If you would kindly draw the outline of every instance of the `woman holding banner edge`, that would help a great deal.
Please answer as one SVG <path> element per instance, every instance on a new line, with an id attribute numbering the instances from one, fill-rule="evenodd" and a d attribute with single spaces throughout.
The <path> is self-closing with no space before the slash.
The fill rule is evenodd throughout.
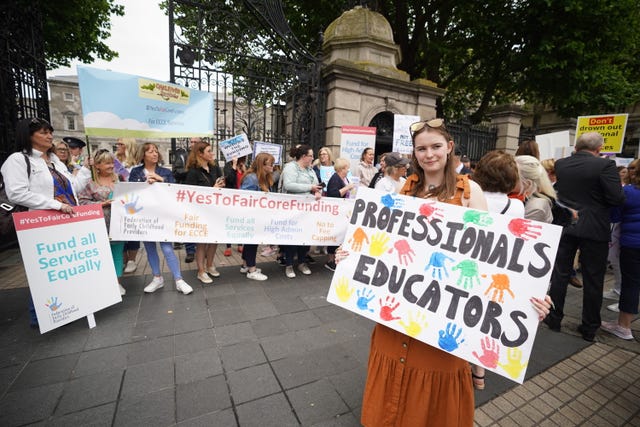
<path id="1" fill-rule="evenodd" d="M 367 377 L 363 398 L 361 421 L 364 426 L 472 426 L 474 419 L 474 401 L 473 386 L 470 364 L 464 360 L 377 323 L 372 334 Z M 456 174 L 452 153 L 454 144 L 441 119 L 434 119 L 413 124 L 410 129 L 413 143 L 412 167 L 415 172 L 407 180 L 400 194 L 444 202 L 486 211 L 487 205 L 480 187 L 465 176 Z M 550 302 L 532 298 L 532 303 L 541 321 L 550 309 Z M 341 250 L 336 253 L 336 262 L 344 259 L 349 253 Z"/>

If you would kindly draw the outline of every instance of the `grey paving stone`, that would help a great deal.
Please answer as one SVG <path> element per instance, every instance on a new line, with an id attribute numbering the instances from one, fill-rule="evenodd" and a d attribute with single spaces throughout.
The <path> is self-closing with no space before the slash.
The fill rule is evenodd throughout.
<path id="1" fill-rule="evenodd" d="M 53 384 L 16 391 L 6 394 L 0 401 L 0 413 L 2 417 L 2 425 L 8 427 L 22 425 L 35 422 L 46 418 L 52 413 L 57 402 L 63 390 L 63 384 Z"/>
<path id="2" fill-rule="evenodd" d="M 312 311 L 300 311 L 302 312 L 291 313 L 281 316 L 283 322 L 287 327 L 291 331 L 295 331 L 302 330 L 315 327 L 320 326 L 322 322 L 320 320 Z"/>
<path id="3" fill-rule="evenodd" d="M 179 422 L 176 426 L 183 427 L 236 427 L 237 423 L 233 411 L 229 408 L 224 410 L 210 413 L 183 421 Z"/>
<path id="4" fill-rule="evenodd" d="M 127 359 L 126 346 L 116 346 L 107 348 L 83 352 L 80 356 L 78 361 L 72 373 L 72 377 L 79 377 L 109 370 L 115 370 L 126 367 L 127 363 Z"/>
<path id="5" fill-rule="evenodd" d="M 47 420 L 46 425 L 49 427 L 66 427 L 71 426 L 94 427 L 111 427 L 115 413 L 116 403 L 114 402 L 103 405 L 72 413 Z"/>
<path id="6" fill-rule="evenodd" d="M 237 370 L 260 364 L 265 363 L 267 360 L 261 347 L 258 342 L 245 342 L 221 348 L 222 359 L 227 370 Z"/>
<path id="7" fill-rule="evenodd" d="M 123 398 L 128 399 L 132 397 L 153 392 L 167 388 L 172 388 L 174 385 L 174 369 L 173 358 L 162 359 L 127 367 L 124 378 L 121 394 Z"/>
<path id="8" fill-rule="evenodd" d="M 242 305 L 241 308 L 245 314 L 248 320 L 254 320 L 259 319 L 266 318 L 278 315 L 279 313 L 275 306 L 270 302 L 263 303 L 247 305 Z"/>
<path id="9" fill-rule="evenodd" d="M 255 288 L 249 288 L 246 283 L 236 288 L 236 297 L 238 302 L 241 306 L 248 305 L 271 303 L 271 299 L 262 288 L 262 284 L 255 284 Z"/>
<path id="10" fill-rule="evenodd" d="M 216 309 L 211 309 L 211 315 L 213 322 L 214 327 L 218 327 L 222 326 L 231 325 L 251 320 L 243 310 L 240 306 L 234 308 Z"/>
<path id="11" fill-rule="evenodd" d="M 216 343 L 213 329 L 206 329 L 182 334 L 178 334 L 174 336 L 175 354 L 177 356 L 197 352 L 208 348 L 215 347 Z"/>
<path id="12" fill-rule="evenodd" d="M 174 332 L 174 319 L 170 318 L 166 318 L 168 319 L 143 321 L 137 323 L 133 329 L 131 340 L 135 342 L 136 341 L 145 340 L 172 335 Z"/>
<path id="13" fill-rule="evenodd" d="M 210 348 L 192 354 L 188 354 L 181 356 L 175 358 L 175 376 L 177 385 L 191 382 L 218 375 L 223 373 L 223 366 L 216 348 Z"/>
<path id="14" fill-rule="evenodd" d="M 329 380 L 335 389 L 351 410 L 353 410 L 361 405 L 362 399 L 367 373 L 366 365 L 360 365 L 354 369 L 334 375 L 329 377 Z"/>
<path id="15" fill-rule="evenodd" d="M 205 287 L 204 290 L 205 297 L 209 302 L 211 308 L 211 304 L 219 300 L 223 297 L 231 295 L 235 295 L 234 285 L 230 283 L 219 283 L 215 282 L 214 285 Z"/>
<path id="16" fill-rule="evenodd" d="M 0 396 L 2 396 L 12 383 L 17 377 L 20 372 L 23 368 L 25 364 L 21 363 L 22 364 L 18 364 L 1 368 L 0 369 Z"/>
<path id="17" fill-rule="evenodd" d="M 257 338 L 262 338 L 272 336 L 280 335 L 290 331 L 289 329 L 282 319 L 282 316 L 275 316 L 273 317 L 257 320 L 252 321 L 251 324 L 253 331 Z"/>
<path id="18" fill-rule="evenodd" d="M 309 309 L 314 309 L 331 305 L 326 300 L 326 294 L 324 295 L 316 295 L 302 296 L 301 299 Z"/>
<path id="19" fill-rule="evenodd" d="M 19 375 L 11 386 L 9 391 L 14 391 L 44 385 L 62 382 L 68 380 L 71 376 L 72 370 L 75 366 L 79 358 L 80 354 L 72 354 L 30 362 Z"/>
<path id="20" fill-rule="evenodd" d="M 81 352 L 84 348 L 90 334 L 89 329 L 81 331 L 68 331 L 63 328 L 59 328 L 46 334 L 46 340 L 39 345 L 33 355 L 32 360 L 40 359 Z"/>
<path id="21" fill-rule="evenodd" d="M 357 416 L 350 412 L 349 413 L 343 414 L 338 415 L 333 418 L 325 420 L 312 424 L 313 427 L 361 427 L 361 423 L 359 421 L 359 417 L 355 417 Z"/>
<path id="22" fill-rule="evenodd" d="M 325 420 L 334 418 L 339 415 L 347 413 L 350 410 L 328 380 L 324 379 L 292 389 L 286 392 L 299 418 L 304 425 L 310 425 Z"/>
<path id="23" fill-rule="evenodd" d="M 282 391 L 269 365 L 264 363 L 263 365 L 254 366 L 238 371 L 228 373 L 228 379 L 234 401 L 236 404 L 245 402 Z"/>
<path id="24" fill-rule="evenodd" d="M 66 427 L 71 426 L 94 427 L 111 427 L 115 413 L 116 403 L 114 402 L 100 406 L 94 407 L 88 409 L 49 419 L 45 424 L 49 427 Z"/>
<path id="25" fill-rule="evenodd" d="M 185 384 L 179 384 L 176 388 L 177 416 L 180 421 L 199 416 L 211 412 L 231 407 L 231 402 L 225 378 L 221 375 Z"/>
<path id="26" fill-rule="evenodd" d="M 116 401 L 119 393 L 124 370 L 116 370 L 114 371 L 107 371 L 92 375 L 86 376 L 67 382 L 65 385 L 62 397 L 56 409 L 56 416 Z"/>
<path id="27" fill-rule="evenodd" d="M 230 345 L 246 341 L 254 341 L 257 339 L 249 322 L 240 323 L 224 326 L 214 327 L 216 342 L 221 346 Z"/>
<path id="28" fill-rule="evenodd" d="M 276 360 L 303 353 L 307 350 L 304 340 L 300 338 L 298 332 L 288 332 L 288 333 L 276 336 L 261 338 L 260 343 L 269 360 Z"/>
<path id="29" fill-rule="evenodd" d="M 93 329 L 85 345 L 85 350 L 92 350 L 130 343 L 133 329 L 133 325 L 121 325 L 123 326 L 107 328 L 99 326 Z"/>
<path id="30" fill-rule="evenodd" d="M 174 340 L 172 336 L 153 339 L 146 341 L 140 341 L 127 345 L 127 365 L 133 365 L 171 357 L 174 355 Z"/>
<path id="31" fill-rule="evenodd" d="M 29 361 L 39 345 L 38 343 L 20 342 L 13 342 L 0 347 L 0 368 L 18 364 L 22 364 Z M 31 333 L 36 333 L 35 331 L 31 331 Z"/>
<path id="32" fill-rule="evenodd" d="M 213 312 L 218 310 L 235 309 L 239 309 L 240 305 L 238 298 L 233 290 L 230 287 L 230 293 L 216 296 L 213 296 L 208 299 L 209 309 Z"/>
<path id="33" fill-rule="evenodd" d="M 236 410 L 238 415 L 239 423 L 242 427 L 279 427 L 298 426 L 300 425 L 287 400 L 281 392 L 280 393 L 243 404 L 237 406 Z"/>
<path id="34" fill-rule="evenodd" d="M 282 314 L 298 312 L 309 309 L 305 303 L 301 298 L 297 296 L 288 295 L 281 298 L 272 298 L 272 302 L 275 308 Z"/>
<path id="35" fill-rule="evenodd" d="M 175 390 L 172 388 L 144 395 L 137 398 L 125 399 L 119 401 L 114 426 L 165 426 L 175 424 L 175 401 L 174 396 Z"/>
<path id="36" fill-rule="evenodd" d="M 315 308 L 311 311 L 323 322 L 334 322 L 338 320 L 353 318 L 356 315 L 350 311 L 332 304 L 328 304 L 321 307 Z"/>
<path id="37" fill-rule="evenodd" d="M 184 318 L 177 317 L 174 321 L 174 330 L 176 334 L 195 331 L 203 329 L 208 329 L 213 327 L 213 322 L 209 311 L 205 311 L 200 313 L 196 313 Z"/>

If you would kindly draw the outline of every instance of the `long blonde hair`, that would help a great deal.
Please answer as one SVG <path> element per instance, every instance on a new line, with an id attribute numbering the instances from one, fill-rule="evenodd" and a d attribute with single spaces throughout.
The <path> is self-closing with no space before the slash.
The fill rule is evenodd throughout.
<path id="1" fill-rule="evenodd" d="M 125 152 L 125 160 L 122 162 L 125 167 L 129 168 L 139 164 L 138 158 L 139 154 L 139 147 L 135 138 L 121 138 L 120 141 L 124 144 L 126 149 Z"/>
<path id="2" fill-rule="evenodd" d="M 529 192 L 533 195 L 541 194 L 550 198 L 555 199 L 556 195 L 546 170 L 541 164 L 539 160 L 532 156 L 528 155 L 521 155 L 515 157 L 518 166 L 521 182 L 521 187 L 520 194 L 525 194 Z"/>
<path id="3" fill-rule="evenodd" d="M 108 163 L 115 163 L 115 155 L 108 149 L 100 149 L 96 151 L 93 157 L 92 175 L 94 182 L 97 182 L 98 176 L 98 171 L 96 167 L 97 164 Z M 115 171 L 112 174 L 112 178 L 113 182 L 118 182 L 119 178 Z"/>

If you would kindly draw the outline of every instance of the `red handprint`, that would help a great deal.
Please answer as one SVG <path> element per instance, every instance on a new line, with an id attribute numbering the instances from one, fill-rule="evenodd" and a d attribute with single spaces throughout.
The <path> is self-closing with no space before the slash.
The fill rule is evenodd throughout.
<path id="1" fill-rule="evenodd" d="M 482 355 L 478 355 L 475 350 L 471 353 L 486 367 L 491 368 L 496 368 L 498 364 L 499 358 L 499 347 L 496 341 L 492 339 L 487 336 L 481 341 Z"/>
<path id="2" fill-rule="evenodd" d="M 397 250 L 400 263 L 406 265 L 413 261 L 412 255 L 415 255 L 415 253 L 409 245 L 408 241 L 404 239 L 394 242 L 394 248 Z M 387 253 L 392 253 L 394 249 L 390 249 Z"/>
<path id="3" fill-rule="evenodd" d="M 425 217 L 429 220 L 431 220 L 435 217 L 444 218 L 440 208 L 438 208 L 435 201 L 428 201 L 420 206 L 419 211 L 421 215 Z"/>
<path id="4" fill-rule="evenodd" d="M 541 234 L 540 229 L 543 228 L 539 225 L 532 224 L 530 220 L 525 219 L 521 218 L 517 218 L 510 221 L 508 227 L 509 231 L 517 237 L 527 240 L 530 238 L 537 239 Z"/>
<path id="5" fill-rule="evenodd" d="M 398 302 L 396 302 L 395 297 L 387 296 L 383 304 L 382 298 L 378 299 L 381 307 L 380 312 L 380 317 L 382 320 L 389 321 L 400 319 L 400 317 L 393 316 L 393 311 L 401 304 Z"/>

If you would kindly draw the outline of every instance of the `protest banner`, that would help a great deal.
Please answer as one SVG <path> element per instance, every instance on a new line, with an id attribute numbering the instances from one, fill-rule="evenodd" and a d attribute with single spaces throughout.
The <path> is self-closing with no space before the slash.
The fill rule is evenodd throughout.
<path id="1" fill-rule="evenodd" d="M 570 135 L 569 131 L 562 131 L 545 134 L 535 136 L 535 140 L 539 147 L 540 157 L 541 160 L 552 158 L 556 160 L 569 156 L 573 150 L 570 144 Z"/>
<path id="2" fill-rule="evenodd" d="M 253 146 L 253 159 L 259 154 L 263 152 L 270 154 L 274 157 L 274 164 L 278 165 L 282 165 L 282 145 L 260 141 L 254 141 Z"/>
<path id="3" fill-rule="evenodd" d="M 383 194 L 367 188 L 360 188 L 342 247 L 351 253 L 336 268 L 327 298 L 330 302 L 447 352 L 521 383 L 524 377 L 538 325 L 538 317 L 530 302 L 531 297 L 544 298 L 549 282 L 562 229 L 558 226 L 395 194 Z"/>
<path id="4" fill-rule="evenodd" d="M 243 133 L 232 138 L 219 142 L 219 147 L 223 154 L 227 162 L 231 161 L 235 158 L 238 158 L 252 154 L 252 149 L 246 134 Z"/>
<path id="5" fill-rule="evenodd" d="M 40 332 L 44 333 L 122 301 L 108 238 L 102 209 L 100 205 L 75 206 L 73 216 L 50 210 L 40 210 L 17 213 L 13 216 L 26 273 L 39 324 Z"/>
<path id="6" fill-rule="evenodd" d="M 200 137 L 212 136 L 214 127 L 214 102 L 212 93 L 190 89 L 182 86 L 127 74 L 81 66 L 77 68 L 85 131 L 90 136 L 149 138 Z"/>
<path id="7" fill-rule="evenodd" d="M 392 151 L 402 154 L 413 154 L 413 145 L 410 130 L 410 125 L 420 121 L 420 116 L 410 115 L 404 115 L 394 114 L 394 123 Z"/>
<path id="8" fill-rule="evenodd" d="M 604 138 L 604 144 L 600 153 L 621 153 L 623 145 L 627 122 L 628 118 L 628 114 L 623 114 L 594 115 L 590 116 L 579 116 L 577 120 L 575 139 L 577 139 L 581 134 L 589 132 L 599 132 Z"/>
<path id="9" fill-rule="evenodd" d="M 316 200 L 312 195 L 306 196 L 195 186 L 158 183 L 151 185 L 144 183 L 119 183 L 115 185 L 110 230 L 112 239 L 125 241 L 132 240 L 207 243 L 238 243 L 337 246 L 342 242 L 353 201 L 326 197 Z"/>
<path id="10" fill-rule="evenodd" d="M 365 148 L 370 148 L 375 149 L 376 131 L 376 127 L 342 126 L 341 131 L 341 138 L 340 157 L 350 160 L 350 170 L 352 174 L 356 174 L 362 153 Z"/>

